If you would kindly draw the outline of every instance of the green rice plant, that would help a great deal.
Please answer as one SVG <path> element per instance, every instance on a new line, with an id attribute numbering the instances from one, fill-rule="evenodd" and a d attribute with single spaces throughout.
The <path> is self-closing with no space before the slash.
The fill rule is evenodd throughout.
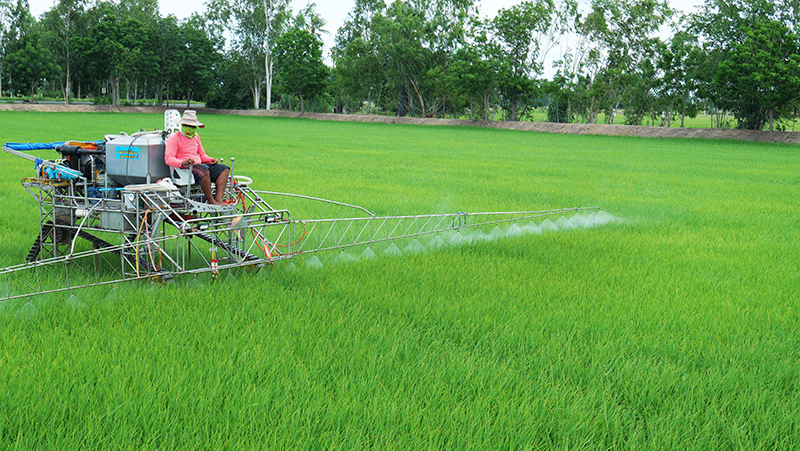
<path id="1" fill-rule="evenodd" d="M 323 268 L 312 268 L 300 261 L 222 274 L 214 283 L 208 274 L 182 278 L 162 288 L 139 282 L 108 286 L 0 303 L 0 449 L 263 449 L 268 448 L 421 449 L 795 449 L 799 440 L 798 296 L 800 226 L 794 208 L 800 193 L 796 146 L 731 141 L 552 135 L 466 127 L 435 127 L 204 115 L 201 136 L 209 155 L 236 159 L 235 172 L 253 177 L 257 189 L 312 195 L 361 205 L 377 214 L 533 210 L 572 206 L 599 206 L 618 220 L 590 228 L 539 228 L 537 233 L 505 234 L 503 238 L 443 246 L 405 252 L 411 242 L 396 243 L 401 253 L 393 257 L 372 245 L 375 257 L 337 263 L 338 254 L 318 255 Z M 53 114 L 0 112 L 1 141 L 46 141 L 98 139 L 103 133 L 159 127 L 160 114 Z M 37 229 L 36 206 L 18 182 L 33 171 L 26 161 L 4 154 L 0 156 L 7 175 L 0 183 L 0 240 L 3 265 L 21 262 Z M 328 204 L 275 196 L 269 201 L 303 219 L 352 215 Z"/>

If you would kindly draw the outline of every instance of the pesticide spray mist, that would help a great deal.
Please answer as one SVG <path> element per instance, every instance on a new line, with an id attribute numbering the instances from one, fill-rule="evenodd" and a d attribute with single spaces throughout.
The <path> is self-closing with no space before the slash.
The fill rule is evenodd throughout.
<path id="1" fill-rule="evenodd" d="M 400 240 L 394 240 L 341 250 L 333 254 L 332 258 L 327 260 L 334 264 L 346 263 L 383 256 L 398 256 L 485 241 L 497 240 L 502 238 L 582 229 L 588 229 L 621 221 L 609 213 L 602 211 L 592 211 L 590 212 L 579 212 L 569 217 L 564 216 L 536 218 L 532 220 L 515 221 L 493 225 L 489 228 L 471 227 L 463 227 L 439 233 L 425 234 Z M 325 265 L 318 255 L 315 254 L 305 260 L 305 267 L 319 269 Z M 294 263 L 289 263 L 288 268 L 293 271 L 296 269 Z"/>

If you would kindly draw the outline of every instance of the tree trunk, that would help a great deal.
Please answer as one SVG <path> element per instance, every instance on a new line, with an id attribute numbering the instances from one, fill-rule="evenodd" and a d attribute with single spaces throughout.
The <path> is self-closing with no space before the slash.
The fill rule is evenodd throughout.
<path id="1" fill-rule="evenodd" d="M 517 106 L 516 97 L 514 94 L 511 99 L 510 109 L 509 107 L 510 118 L 508 119 L 513 122 L 517 120 Z"/>
<path id="2" fill-rule="evenodd" d="M 424 101 L 416 85 L 413 80 L 409 80 L 411 83 L 420 101 L 421 117 L 426 117 L 426 114 Z"/>
<path id="3" fill-rule="evenodd" d="M 163 105 L 163 78 L 159 76 L 159 86 L 157 92 L 157 104 L 159 107 Z"/>
<path id="4" fill-rule="evenodd" d="M 66 81 L 64 95 L 64 102 L 67 106 L 70 102 L 71 83 L 70 82 L 70 69 L 69 62 L 67 62 L 66 75 Z"/>
<path id="5" fill-rule="evenodd" d="M 260 107 L 260 84 L 258 79 L 254 79 L 253 84 L 251 86 L 251 92 L 253 93 L 254 101 L 254 107 L 257 111 Z"/>
<path id="6" fill-rule="evenodd" d="M 272 14 L 271 3 L 268 5 L 267 0 L 261 0 L 264 8 L 266 29 L 265 32 L 265 63 L 266 85 L 266 110 L 271 110 L 271 99 L 273 76 L 273 62 L 271 56 L 271 50 L 270 33 L 272 29 L 272 17 L 269 16 Z"/>
<path id="7" fill-rule="evenodd" d="M 769 131 L 774 131 L 774 127 L 773 129 L 774 123 L 774 114 L 773 116 L 774 111 L 774 107 L 772 108 L 770 108 L 768 112 L 769 122 Z"/>
<path id="8" fill-rule="evenodd" d="M 266 83 L 266 97 L 265 102 L 266 106 L 266 110 L 271 110 L 271 98 L 273 77 L 272 70 L 272 62 L 270 61 L 265 65 L 267 66 Z"/>
<path id="9" fill-rule="evenodd" d="M 484 121 L 488 122 L 489 102 L 489 95 L 488 91 L 484 91 L 483 93 L 484 97 Z"/>
<path id="10" fill-rule="evenodd" d="M 679 127 L 684 128 L 685 126 L 686 104 L 687 99 L 685 94 L 682 99 L 682 105 L 681 122 L 681 126 Z"/>
<path id="11" fill-rule="evenodd" d="M 567 114 L 566 121 L 567 123 L 571 123 L 571 100 L 569 97 L 567 100 Z"/>
<path id="12" fill-rule="evenodd" d="M 70 41 L 69 43 L 70 36 L 69 32 L 71 23 L 71 8 L 67 8 L 66 23 L 66 54 L 66 87 L 64 95 L 64 102 L 67 106 L 70 102 L 71 84 L 70 51 Z"/>
<path id="13" fill-rule="evenodd" d="M 116 82 L 116 77 L 112 76 L 111 80 L 109 80 L 111 85 L 110 96 L 111 94 L 111 104 L 116 106 L 117 104 L 117 92 L 118 86 Z"/>
<path id="14" fill-rule="evenodd" d="M 671 128 L 671 120 L 672 112 L 671 107 L 672 109 L 672 105 L 671 102 L 667 112 L 666 124 L 667 128 Z"/>

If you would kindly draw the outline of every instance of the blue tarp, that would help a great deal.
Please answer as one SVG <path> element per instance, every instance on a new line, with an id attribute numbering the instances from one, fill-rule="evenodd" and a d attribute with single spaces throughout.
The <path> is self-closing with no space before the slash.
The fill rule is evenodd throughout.
<path id="1" fill-rule="evenodd" d="M 57 142 L 53 143 L 6 143 L 5 146 L 13 150 L 24 151 L 33 150 L 54 149 L 58 146 L 62 145 L 66 142 Z"/>

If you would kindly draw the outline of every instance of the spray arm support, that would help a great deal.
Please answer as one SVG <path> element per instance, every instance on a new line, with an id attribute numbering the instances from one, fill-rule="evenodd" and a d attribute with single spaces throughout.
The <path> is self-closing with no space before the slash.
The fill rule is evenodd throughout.
<path id="1" fill-rule="evenodd" d="M 70 180 L 79 178 L 83 178 L 81 173 L 75 170 L 51 161 L 41 159 L 41 158 L 18 151 L 5 146 L 3 146 L 3 150 L 13 155 L 24 158 L 35 163 L 37 170 L 41 165 L 49 168 L 51 173 L 56 175 L 60 174 L 62 179 L 66 180 Z"/>

